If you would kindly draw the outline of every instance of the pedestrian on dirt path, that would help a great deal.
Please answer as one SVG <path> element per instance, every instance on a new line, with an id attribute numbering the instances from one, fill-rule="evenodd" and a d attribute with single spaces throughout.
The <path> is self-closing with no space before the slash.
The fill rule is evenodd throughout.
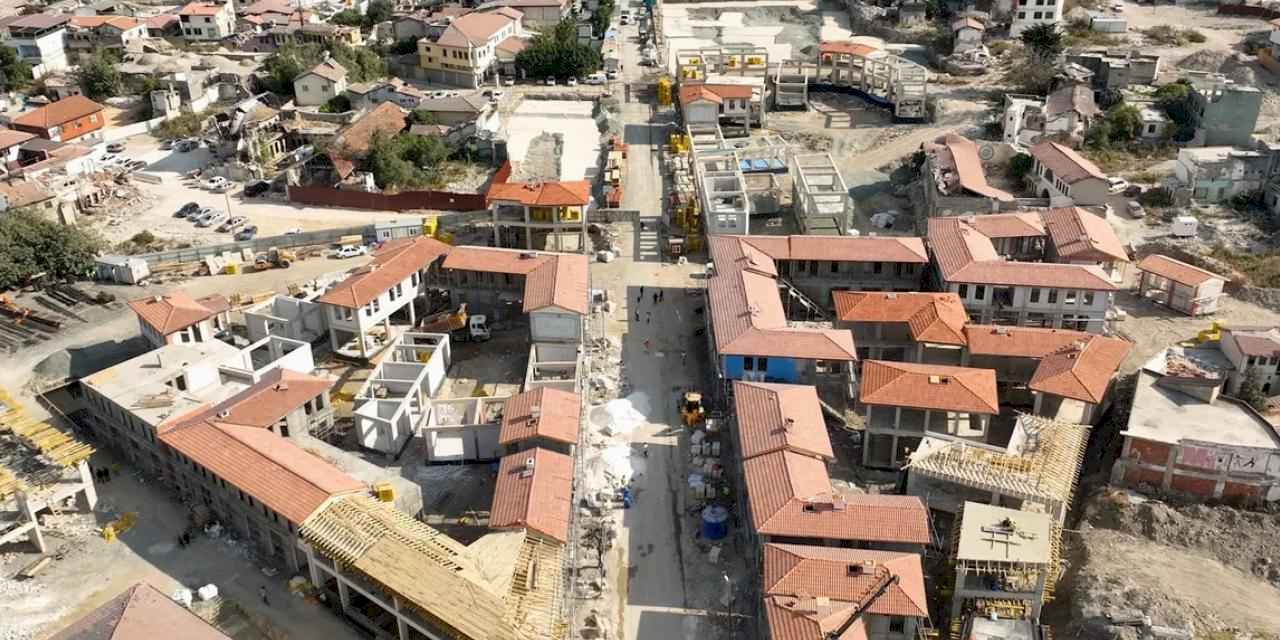
<path id="1" fill-rule="evenodd" d="M 650 352 L 650 347 L 651 345 L 650 340 L 646 339 L 643 342 L 643 346 L 646 353 Z"/>
<path id="2" fill-rule="evenodd" d="M 267 591 L 265 586 L 260 586 L 259 593 L 261 599 L 264 605 L 271 606 L 268 598 Z"/>
<path id="3" fill-rule="evenodd" d="M 651 312 L 646 311 L 646 318 L 645 320 L 646 324 L 650 324 L 651 318 Z"/>
<path id="4" fill-rule="evenodd" d="M 655 291 L 652 296 L 653 303 L 656 305 L 659 301 L 659 293 Z"/>
<path id="5" fill-rule="evenodd" d="M 662 302 L 664 301 L 665 295 L 665 290 L 660 290 L 658 294 L 658 298 L 657 302 L 661 303 Z"/>
<path id="6" fill-rule="evenodd" d="M 635 312 L 634 316 L 635 322 L 637 322 L 638 323 L 640 319 L 639 315 L 639 311 L 638 308 Z"/>
<path id="7" fill-rule="evenodd" d="M 640 298 L 643 298 L 644 292 L 644 287 L 642 284 L 639 289 L 639 294 Z"/>

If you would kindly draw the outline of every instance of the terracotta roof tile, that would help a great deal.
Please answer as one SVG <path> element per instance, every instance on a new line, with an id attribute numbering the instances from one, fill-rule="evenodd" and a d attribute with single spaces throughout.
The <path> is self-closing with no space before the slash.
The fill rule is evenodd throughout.
<path id="1" fill-rule="evenodd" d="M 226 635 L 149 584 L 139 582 L 51 636 L 47 640 L 158 640 L 166 638 L 189 640 L 231 640 Z"/>
<path id="2" fill-rule="evenodd" d="M 211 16 L 216 15 L 223 10 L 226 5 L 212 3 L 198 2 L 192 2 L 183 6 L 178 15 L 201 16 Z"/>
<path id="3" fill-rule="evenodd" d="M 202 419 L 184 423 L 157 436 L 167 445 L 237 488 L 254 497 L 269 508 L 297 526 L 332 496 L 365 490 L 364 485 L 328 462 L 304 450 L 289 440 L 264 429 L 224 424 L 211 420 Z"/>
<path id="4" fill-rule="evenodd" d="M 967 325 L 965 329 L 969 354 L 1029 358 L 1041 358 L 1050 353 L 1078 341 L 1087 339 L 1093 334 L 1065 329 L 984 325 Z"/>
<path id="5" fill-rule="evenodd" d="M 162 29 L 181 20 L 177 14 L 162 14 L 148 18 L 146 22 L 148 29 Z"/>
<path id="6" fill-rule="evenodd" d="M 1067 84 L 1049 94 L 1046 100 L 1045 114 L 1049 116 L 1055 116 L 1070 111 L 1075 111 L 1087 118 L 1099 115 L 1103 112 L 1095 102 L 1092 88 L 1084 84 Z"/>
<path id="7" fill-rule="evenodd" d="M 33 133 L 8 129 L 0 129 L 0 150 L 5 149 L 21 144 L 36 137 Z"/>
<path id="8" fill-rule="evenodd" d="M 825 463 L 819 459 L 787 451 L 779 451 L 742 461 L 752 525 L 759 534 L 821 539 L 926 544 L 930 542 L 926 510 L 919 498 L 912 496 L 878 495 L 837 495 L 831 485 Z"/>
<path id="9" fill-rule="evenodd" d="M 1118 288 L 1097 265 L 1005 261 L 999 256 L 990 240 L 961 217 L 930 218 L 928 225 L 928 243 L 944 280 L 950 283 L 967 283 L 1112 291 Z"/>
<path id="10" fill-rule="evenodd" d="M 332 82 L 339 82 L 347 77 L 347 70 L 340 64 L 334 61 L 325 61 L 310 68 L 304 75 L 313 74 Z"/>
<path id="11" fill-rule="evenodd" d="M 964 345 L 966 341 L 964 326 L 969 318 L 959 297 L 953 293 L 832 291 L 837 320 L 845 322 L 907 323 L 913 341 L 919 342 L 954 345 Z"/>
<path id="12" fill-rule="evenodd" d="M 1280 326 L 1264 326 L 1246 327 L 1225 327 L 1222 332 L 1222 342 L 1233 342 L 1239 351 L 1246 356 L 1271 357 L 1280 357 Z"/>
<path id="13" fill-rule="evenodd" d="M 1136 265 L 1139 270 L 1157 275 L 1187 286 L 1197 286 L 1215 278 L 1227 281 L 1225 277 L 1170 257 L 1158 254 L 1150 254 Z"/>
<path id="14" fill-rule="evenodd" d="M 573 461 L 571 457 L 541 448 L 536 448 L 504 456 L 500 461 L 492 506 L 490 513 L 490 527 L 495 528 L 526 528 L 562 543 L 567 543 L 570 516 L 573 479 Z"/>
<path id="15" fill-rule="evenodd" d="M 1030 155 L 1051 171 L 1058 178 L 1068 185 L 1090 178 L 1105 180 L 1106 176 L 1097 166 L 1070 148 L 1052 141 L 1044 141 L 1032 146 L 1029 150 Z"/>
<path id="16" fill-rule="evenodd" d="M 851 361 L 857 357 L 850 331 L 788 327 L 775 279 L 770 274 L 776 274 L 776 268 L 771 259 L 732 236 L 713 236 L 708 240 L 716 272 L 708 279 L 707 296 L 717 351 L 723 355 L 741 355 Z"/>
<path id="17" fill-rule="evenodd" d="M 518 54 L 527 48 L 530 42 L 528 39 L 523 38 L 516 36 L 512 36 L 505 39 L 496 46 L 498 50 L 514 54 Z"/>
<path id="18" fill-rule="evenodd" d="M 383 102 L 367 113 L 361 116 L 334 139 L 333 147 L 342 157 L 347 159 L 363 157 L 369 151 L 369 143 L 375 133 L 392 136 L 402 131 L 407 125 L 406 114 L 404 110 L 393 102 Z M 334 156 L 334 150 L 329 154 Z"/>
<path id="19" fill-rule="evenodd" d="M 1128 263 L 1129 259 L 1122 243 L 1109 223 L 1101 217 L 1078 207 L 1066 207 L 1050 209 L 1042 213 L 1044 224 L 1059 256 L 1065 259 L 1076 260 L 1121 261 Z"/>
<path id="20" fill-rule="evenodd" d="M 127 303 L 142 321 L 162 335 L 166 336 L 211 318 L 227 308 L 222 305 L 227 302 L 222 296 L 210 297 L 197 301 L 182 291 L 175 291 L 169 294 L 136 299 Z M 207 306 L 206 302 L 214 306 Z"/>
<path id="21" fill-rule="evenodd" d="M 103 106 L 81 95 L 74 95 L 33 110 L 23 114 L 13 120 L 12 124 L 46 129 L 58 126 L 103 111 Z"/>
<path id="22" fill-rule="evenodd" d="M 503 182 L 492 184 L 486 196 L 487 201 L 517 202 L 523 205 L 544 207 L 583 206 L 591 201 L 591 184 L 586 181 L 569 181 L 563 182 L 521 183 Z"/>
<path id="23" fill-rule="evenodd" d="M 694 101 L 701 100 L 705 100 L 713 102 L 717 104 L 721 104 L 723 99 L 704 85 L 700 84 L 696 84 L 682 83 L 678 91 L 678 98 L 681 105 L 686 105 Z"/>
<path id="24" fill-rule="evenodd" d="M 278 367 L 268 372 L 256 383 L 225 400 L 206 412 L 204 417 L 231 425 L 269 428 L 310 400 L 326 393 L 335 385 L 336 381 Z"/>
<path id="25" fill-rule="evenodd" d="M 136 27 L 142 24 L 139 20 L 126 16 L 72 16 L 69 23 L 73 26 L 88 29 L 94 29 L 104 25 L 108 25 L 120 30 L 128 30 Z"/>
<path id="26" fill-rule="evenodd" d="M 581 420 L 581 402 L 579 396 L 573 393 L 556 389 L 539 388 L 509 397 L 505 402 L 498 442 L 503 445 L 537 437 L 572 444 L 577 444 Z M 536 419 L 533 414 L 535 406 L 538 410 Z"/>
<path id="27" fill-rule="evenodd" d="M 1048 235 L 1043 219 L 1038 213 L 1030 212 L 1016 212 L 1011 213 L 963 216 L 965 223 L 979 231 L 983 235 L 989 238 L 1037 237 Z"/>
<path id="28" fill-rule="evenodd" d="M 475 12 L 456 17 L 438 38 L 434 44 L 452 47 L 466 47 L 470 45 L 483 46 L 487 44 L 489 38 L 514 22 L 510 17 L 496 12 Z"/>
<path id="29" fill-rule="evenodd" d="M 864 404 L 996 415 L 999 411 L 995 372 L 987 369 L 870 360 L 863 363 L 859 399 Z"/>
<path id="30" fill-rule="evenodd" d="M 1076 342 L 1056 350 L 1042 358 L 1028 386 L 1033 390 L 1101 405 L 1112 378 L 1132 348 L 1132 344 L 1123 340 L 1093 334 L 1088 340 Z"/>
<path id="31" fill-rule="evenodd" d="M 357 269 L 353 275 L 338 283 L 317 299 L 318 302 L 347 308 L 358 309 L 368 304 L 384 292 L 403 281 L 416 271 L 426 269 L 440 257 L 450 252 L 450 246 L 429 237 L 418 237 L 408 241 L 387 246 L 374 255 L 374 260 L 368 265 Z"/>
<path id="32" fill-rule="evenodd" d="M 934 148 L 940 145 L 948 152 L 944 155 L 935 155 L 943 169 L 953 170 L 956 183 L 964 190 L 1004 202 L 1011 202 L 1015 199 L 1013 195 L 988 183 L 976 143 L 969 139 L 955 134 L 946 134 L 935 143 Z"/>
<path id="33" fill-rule="evenodd" d="M 928 618 L 928 603 L 920 554 L 907 552 L 841 548 L 805 545 L 768 543 L 764 545 L 762 592 L 770 596 L 788 596 L 804 598 L 825 598 L 844 603 L 866 606 L 866 614 Z M 898 577 L 881 595 L 876 596 L 884 577 Z M 850 571 L 850 567 L 857 567 L 857 572 Z"/>
<path id="34" fill-rule="evenodd" d="M 971 16 L 966 16 L 955 20 L 951 24 L 951 29 L 954 31 L 964 28 L 970 28 L 985 32 L 985 26 L 983 22 Z"/>
<path id="35" fill-rule="evenodd" d="M 447 269 L 518 275 L 526 276 L 523 309 L 526 313 L 550 307 L 556 307 L 584 315 L 588 313 L 589 264 L 586 257 L 580 254 L 563 254 L 488 247 L 453 247 L 442 266 Z"/>
<path id="36" fill-rule="evenodd" d="M 783 450 L 834 460 L 834 455 L 816 390 L 814 386 L 735 381 L 733 386 L 739 454 L 744 459 Z"/>
<path id="37" fill-rule="evenodd" d="M 737 238 L 775 260 L 824 260 L 846 262 L 896 262 L 922 264 L 929 262 L 923 239 L 911 237 L 864 237 L 792 235 L 788 236 L 727 236 Z"/>
<path id="38" fill-rule="evenodd" d="M 851 42 L 822 42 L 818 45 L 820 54 L 840 54 L 862 56 L 867 56 L 880 50 L 869 45 Z"/>

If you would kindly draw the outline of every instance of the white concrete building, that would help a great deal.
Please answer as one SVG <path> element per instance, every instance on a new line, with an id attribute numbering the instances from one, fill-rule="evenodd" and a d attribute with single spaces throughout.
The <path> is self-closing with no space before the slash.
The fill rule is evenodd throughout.
<path id="1" fill-rule="evenodd" d="M 191 2 L 183 7 L 179 13 L 180 26 L 183 37 L 190 40 L 217 41 L 234 34 L 236 21 L 233 6 L 230 1 L 220 4 L 213 2 Z"/>
<path id="2" fill-rule="evenodd" d="M 50 73 L 66 70 L 69 65 L 67 53 L 67 39 L 69 16 L 54 14 L 34 14 L 30 15 L 0 18 L 0 25 L 3 25 L 3 44 L 16 50 L 19 59 L 31 65 L 33 77 L 38 79 Z"/>
<path id="3" fill-rule="evenodd" d="M 230 327 L 229 315 L 230 303 L 224 296 L 216 294 L 195 300 L 179 290 L 171 294 L 153 296 L 130 301 L 129 305 L 138 317 L 141 335 L 155 348 L 170 344 L 178 344 L 210 341 Z"/>
<path id="4" fill-rule="evenodd" d="M 1247 377 L 1252 374 L 1256 379 L 1263 394 L 1270 395 L 1280 395 L 1280 325 L 1266 326 L 1242 326 L 1225 327 L 1221 331 L 1220 348 L 1234 367 L 1228 378 L 1226 392 L 1232 395 L 1236 394 Z"/>
<path id="5" fill-rule="evenodd" d="M 1031 27 L 1040 24 L 1059 24 L 1062 20 L 1065 0 L 1014 0 L 1011 15 L 1010 38 L 1018 38 L 1022 32 Z"/>
<path id="6" fill-rule="evenodd" d="M 323 105 L 333 98 L 343 94 L 347 89 L 347 70 L 335 61 L 326 60 L 300 75 L 294 80 L 295 102 L 298 106 L 318 106 Z"/>

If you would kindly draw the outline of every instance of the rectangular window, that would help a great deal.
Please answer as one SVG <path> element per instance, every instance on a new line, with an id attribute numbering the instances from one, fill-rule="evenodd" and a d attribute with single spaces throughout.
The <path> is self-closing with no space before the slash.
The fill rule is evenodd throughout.
<path id="1" fill-rule="evenodd" d="M 1076 303 L 1078 294 L 1077 290 L 1070 289 L 1065 291 L 1064 303 L 1069 305 L 1073 305 Z"/>
<path id="2" fill-rule="evenodd" d="M 754 371 L 754 358 L 749 356 L 743 358 L 743 367 L 744 371 Z"/>
<path id="3" fill-rule="evenodd" d="M 963 299 L 966 299 L 968 296 L 968 284 L 960 284 L 958 287 L 958 296 Z"/>
<path id="4" fill-rule="evenodd" d="M 892 616 L 889 620 L 889 633 L 905 633 L 905 618 L 898 616 Z"/>
<path id="5" fill-rule="evenodd" d="M 1058 289 L 1048 289 L 1048 304 L 1057 304 L 1058 298 Z"/>
<path id="6" fill-rule="evenodd" d="M 975 294 L 974 299 L 980 301 L 985 299 L 985 285 L 977 285 L 975 288 Z"/>
<path id="7" fill-rule="evenodd" d="M 839 263 L 833 260 L 830 264 L 830 272 L 834 274 L 839 272 Z"/>
<path id="8" fill-rule="evenodd" d="M 763 357 L 757 357 L 757 370 L 763 372 L 767 370 L 767 358 Z"/>
<path id="9" fill-rule="evenodd" d="M 883 269 L 883 263 L 879 262 L 875 262 L 873 265 L 873 273 L 877 274 L 881 274 Z"/>
<path id="10" fill-rule="evenodd" d="M 1022 20 L 1026 20 L 1027 15 L 1026 11 L 1019 11 L 1018 14 L 1018 19 Z"/>
<path id="11" fill-rule="evenodd" d="M 1092 306 L 1095 301 L 1095 292 L 1091 291 L 1086 291 L 1083 295 L 1083 304 L 1086 306 Z"/>
<path id="12" fill-rule="evenodd" d="M 1032 288 L 1031 290 L 1029 299 L 1031 303 L 1038 303 L 1040 299 L 1040 288 Z"/>

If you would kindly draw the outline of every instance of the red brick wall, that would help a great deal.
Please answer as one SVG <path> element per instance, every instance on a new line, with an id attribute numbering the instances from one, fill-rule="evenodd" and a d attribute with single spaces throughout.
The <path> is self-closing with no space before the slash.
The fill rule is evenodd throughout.
<path id="1" fill-rule="evenodd" d="M 1206 497 L 1213 497 L 1216 484 L 1216 480 L 1196 478 L 1175 473 L 1171 480 L 1171 490 L 1178 491 Z"/>
<path id="2" fill-rule="evenodd" d="M 1223 498 L 1236 497 L 1252 497 L 1256 498 L 1261 497 L 1261 488 L 1257 486 L 1232 482 L 1225 482 L 1222 495 Z"/>
<path id="3" fill-rule="evenodd" d="M 431 209 L 447 211 L 476 211 L 486 209 L 485 195 L 479 194 L 464 194 L 440 191 L 411 191 L 392 194 L 370 193 L 358 191 L 345 191 L 322 186 L 290 186 L 288 192 L 290 201 L 309 205 L 328 206 L 387 211 L 400 211 L 412 209 Z"/>
<path id="4" fill-rule="evenodd" d="M 1129 453 L 1129 458 L 1150 464 L 1157 464 L 1164 465 L 1168 460 L 1170 449 L 1170 445 L 1162 443 L 1134 438 L 1130 438 Z"/>
<path id="5" fill-rule="evenodd" d="M 1125 485 L 1135 488 L 1143 484 L 1149 485 L 1157 489 L 1162 488 L 1163 482 L 1163 473 L 1160 471 L 1137 468 L 1131 468 L 1126 471 L 1123 481 Z"/>

